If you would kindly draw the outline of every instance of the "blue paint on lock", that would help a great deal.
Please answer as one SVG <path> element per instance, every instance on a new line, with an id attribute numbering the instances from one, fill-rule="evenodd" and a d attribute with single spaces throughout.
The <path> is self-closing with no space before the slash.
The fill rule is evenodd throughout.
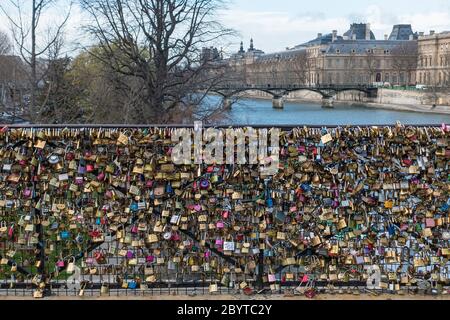
<path id="1" fill-rule="evenodd" d="M 268 200 L 267 198 L 266 204 L 267 202 L 267 207 L 272 208 L 273 206 L 273 199 L 269 198 Z"/>
<path id="2" fill-rule="evenodd" d="M 167 184 L 166 189 L 166 193 L 171 194 L 173 193 L 173 189 L 171 185 L 172 184 Z"/>
<path id="3" fill-rule="evenodd" d="M 132 203 L 130 206 L 130 210 L 134 212 L 138 211 L 139 210 L 138 205 L 137 203 Z"/>
<path id="4" fill-rule="evenodd" d="M 78 236 L 77 234 L 76 241 L 78 243 L 83 243 L 84 241 L 83 236 L 79 234 Z"/>
<path id="5" fill-rule="evenodd" d="M 389 225 L 388 230 L 390 236 L 396 235 L 395 234 L 395 227 L 393 225 Z"/>
<path id="6" fill-rule="evenodd" d="M 96 225 L 101 225 L 101 219 L 100 218 L 96 218 Z"/>
<path id="7" fill-rule="evenodd" d="M 446 211 L 448 211 L 449 207 L 449 206 L 448 202 L 444 204 L 440 209 L 445 212 Z"/>
<path id="8" fill-rule="evenodd" d="M 312 187 L 310 185 L 306 184 L 302 184 L 301 187 L 302 190 L 306 192 L 311 191 L 312 189 Z"/>
<path id="9" fill-rule="evenodd" d="M 69 238 L 70 237 L 70 233 L 67 231 L 62 231 L 60 234 L 61 239 L 65 240 Z"/>
<path id="10" fill-rule="evenodd" d="M 273 251 L 269 249 L 264 249 L 264 257 L 273 257 Z"/>
<path id="11" fill-rule="evenodd" d="M 128 288 L 131 289 L 136 289 L 137 287 L 137 283 L 136 281 L 132 281 L 128 283 Z"/>

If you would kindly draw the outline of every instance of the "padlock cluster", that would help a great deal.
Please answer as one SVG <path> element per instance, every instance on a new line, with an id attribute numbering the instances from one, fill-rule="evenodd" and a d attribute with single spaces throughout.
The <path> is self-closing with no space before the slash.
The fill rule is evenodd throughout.
<path id="1" fill-rule="evenodd" d="M 217 291 L 217 285 L 245 289 L 264 284 L 275 290 L 283 283 L 305 284 L 315 280 L 330 283 L 357 281 L 370 283 L 372 270 L 378 270 L 381 277 L 374 286 L 384 289 L 398 290 L 403 285 L 413 285 L 422 279 L 448 283 L 448 258 L 450 254 L 450 210 L 449 133 L 440 127 L 398 127 L 298 128 L 282 132 L 280 139 L 280 163 L 276 176 L 261 176 L 258 165 L 206 164 L 176 165 L 171 161 L 172 129 L 164 128 L 132 129 L 11 129 L 0 132 L 1 195 L 0 206 L 1 278 L 40 282 L 29 275 L 38 274 L 48 279 L 68 279 L 79 267 L 81 274 L 102 282 L 104 275 L 113 275 L 107 282 L 131 289 L 176 279 L 177 283 L 198 279 L 209 279 L 211 292 Z"/>

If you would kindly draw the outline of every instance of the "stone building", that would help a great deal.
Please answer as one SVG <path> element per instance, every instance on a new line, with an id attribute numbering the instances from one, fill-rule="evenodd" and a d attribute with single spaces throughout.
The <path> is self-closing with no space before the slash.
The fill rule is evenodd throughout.
<path id="1" fill-rule="evenodd" d="M 319 33 L 315 39 L 284 51 L 269 54 L 265 54 L 259 49 L 255 55 L 252 51 L 243 52 L 243 48 L 229 60 L 235 71 L 241 75 L 242 80 L 247 86 L 256 85 L 260 86 L 313 85 L 334 84 L 338 85 L 347 84 L 359 84 L 388 83 L 394 85 L 411 85 L 416 83 L 417 51 L 417 33 L 413 33 L 410 25 L 395 25 L 390 36 L 386 35 L 383 40 L 376 40 L 369 24 L 356 23 L 351 25 L 349 30 L 340 36 L 336 30 L 324 35 Z"/>
<path id="2" fill-rule="evenodd" d="M 450 31 L 440 33 L 436 33 L 431 30 L 429 35 L 420 34 L 418 41 L 418 62 L 417 75 L 418 83 L 429 86 L 438 86 L 436 87 L 448 86 L 450 82 Z"/>

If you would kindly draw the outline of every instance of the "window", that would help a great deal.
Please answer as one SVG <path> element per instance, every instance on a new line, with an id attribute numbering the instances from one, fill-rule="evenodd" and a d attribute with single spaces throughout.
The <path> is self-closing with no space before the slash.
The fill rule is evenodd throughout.
<path id="1" fill-rule="evenodd" d="M 353 48 L 351 52 L 353 53 L 356 53 L 356 50 L 354 49 Z"/>
<path id="2" fill-rule="evenodd" d="M 400 75 L 400 79 L 399 80 L 400 84 L 405 84 L 405 76 L 403 72 L 401 72 Z"/>
<path id="3" fill-rule="evenodd" d="M 392 77 L 392 80 L 393 84 L 397 84 L 398 83 L 398 79 L 397 74 L 394 73 Z"/>
<path id="4" fill-rule="evenodd" d="M 338 55 L 340 53 L 340 49 L 337 49 L 336 52 Z"/>
<path id="5" fill-rule="evenodd" d="M 389 73 L 386 73 L 385 76 L 385 82 L 389 82 L 390 81 L 390 77 Z"/>

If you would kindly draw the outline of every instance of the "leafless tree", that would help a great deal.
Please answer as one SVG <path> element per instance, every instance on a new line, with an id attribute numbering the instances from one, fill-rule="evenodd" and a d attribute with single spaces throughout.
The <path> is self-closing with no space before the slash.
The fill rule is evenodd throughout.
<path id="1" fill-rule="evenodd" d="M 293 59 L 292 63 L 289 64 L 289 67 L 293 69 L 289 70 L 285 70 L 289 73 L 294 73 L 294 81 L 300 85 L 306 85 L 309 83 L 311 71 L 312 69 L 311 60 L 306 50 L 303 50 L 297 54 Z"/>
<path id="2" fill-rule="evenodd" d="M 354 84 L 355 82 L 355 70 L 358 66 L 357 65 L 356 53 L 352 51 L 349 55 L 345 56 L 344 60 L 346 64 L 345 66 L 345 70 L 343 74 L 343 83 L 346 84 Z"/>
<path id="3" fill-rule="evenodd" d="M 378 67 L 378 60 L 375 51 L 376 50 L 372 48 L 367 50 L 365 54 L 365 73 L 369 76 L 366 84 L 370 84 L 373 80 L 375 74 Z"/>
<path id="4" fill-rule="evenodd" d="M 217 22 L 214 15 L 222 2 L 217 0 L 80 0 L 82 8 L 88 13 L 92 20 L 87 28 L 102 50 L 95 56 L 101 61 L 111 66 L 114 71 L 134 79 L 139 91 L 130 107 L 130 122 L 170 122 L 174 114 L 182 113 L 199 105 L 202 98 L 192 100 L 192 93 L 199 89 L 205 92 L 219 80 L 212 75 L 222 74 L 218 72 L 210 72 L 216 68 L 223 68 L 220 64 L 210 63 L 201 59 L 201 49 L 234 33 Z"/>
<path id="5" fill-rule="evenodd" d="M 11 41 L 6 33 L 2 31 L 0 31 L 0 55 L 5 55 L 10 54 L 12 47 Z"/>
<path id="6" fill-rule="evenodd" d="M 9 21 L 11 26 L 13 41 L 21 57 L 28 67 L 29 71 L 30 107 L 28 111 L 28 117 L 31 122 L 39 121 L 39 114 L 42 108 L 38 104 L 39 87 L 46 75 L 46 71 L 48 68 L 48 56 L 52 54 L 52 48 L 58 47 L 58 43 L 61 39 L 66 25 L 69 18 L 71 5 L 69 6 L 69 10 L 60 23 L 57 23 L 53 26 L 42 26 L 41 23 L 44 16 L 47 11 L 59 1 L 57 0 L 33 0 L 25 2 L 21 0 L 8 0 L 7 4 L 0 4 L 0 9 Z M 41 63 L 46 60 L 47 63 Z"/>
<path id="7" fill-rule="evenodd" d="M 417 65 L 418 47 L 416 41 L 404 41 L 397 46 L 393 48 L 391 52 L 392 60 L 392 67 L 397 73 L 400 84 L 412 84 L 412 73 L 417 69 Z M 400 76 L 402 74 L 406 75 L 402 83 Z"/>

